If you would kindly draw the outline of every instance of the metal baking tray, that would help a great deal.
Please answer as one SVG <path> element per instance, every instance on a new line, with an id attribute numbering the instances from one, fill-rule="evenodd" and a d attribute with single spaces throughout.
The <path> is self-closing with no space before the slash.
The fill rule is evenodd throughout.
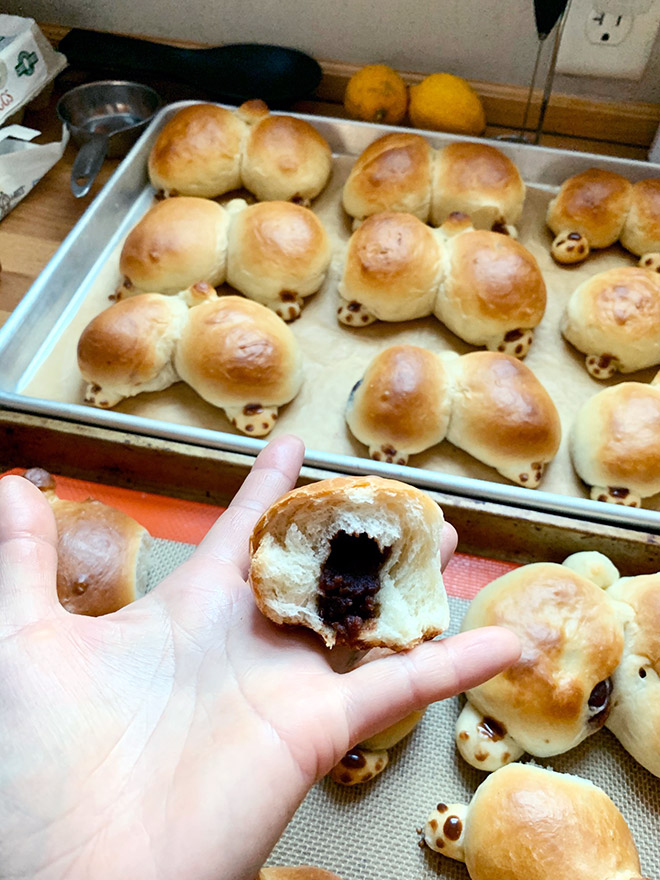
<path id="1" fill-rule="evenodd" d="M 24 391 L 79 307 L 112 251 L 152 203 L 154 194 L 147 177 L 147 158 L 159 129 L 177 111 L 195 101 L 173 103 L 162 109 L 56 252 L 52 259 L 0 331 L 0 406 L 10 409 L 226 450 L 254 455 L 265 445 L 265 441 L 224 432 L 34 397 Z M 660 510 L 626 508 L 582 498 L 448 474 L 424 468 L 388 464 L 353 455 L 343 455 L 308 448 L 305 460 L 309 465 L 344 473 L 374 473 L 407 481 L 419 486 L 487 502 L 497 502 L 521 508 L 542 510 L 581 519 L 654 530 L 660 527 Z M 633 181 L 660 174 L 660 167 L 644 162 L 506 142 L 491 141 L 516 163 L 525 181 L 552 192 L 568 177 L 591 166 L 613 170 Z M 290 114 L 310 121 L 329 142 L 334 154 L 357 157 L 375 138 L 397 129 L 360 122 L 330 119 L 306 114 Z M 435 148 L 457 140 L 477 140 L 419 130 Z"/>

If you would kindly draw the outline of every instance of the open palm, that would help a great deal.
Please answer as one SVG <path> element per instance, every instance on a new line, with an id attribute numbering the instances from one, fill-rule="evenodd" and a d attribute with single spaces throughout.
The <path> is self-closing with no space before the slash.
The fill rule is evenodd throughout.
<path id="1" fill-rule="evenodd" d="M 277 628 L 259 614 L 246 584 L 248 536 L 261 513 L 295 482 L 302 458 L 302 444 L 291 436 L 271 443 L 261 454 L 239 493 L 190 559 L 147 596 L 116 613 L 98 619 L 71 615 L 58 604 L 56 593 L 56 530 L 50 508 L 37 489 L 18 476 L 0 480 L 0 878 L 47 880 L 58 878 L 168 880 L 247 880 L 252 879 L 310 786 L 328 771 L 352 745 L 420 707 L 486 679 L 517 659 L 518 641 L 504 630 L 486 629 L 423 645 L 408 654 L 382 658 L 349 672 L 336 672 L 338 652 L 328 652 L 310 632 Z M 448 561 L 456 541 L 452 529 L 444 530 L 442 559 Z"/>

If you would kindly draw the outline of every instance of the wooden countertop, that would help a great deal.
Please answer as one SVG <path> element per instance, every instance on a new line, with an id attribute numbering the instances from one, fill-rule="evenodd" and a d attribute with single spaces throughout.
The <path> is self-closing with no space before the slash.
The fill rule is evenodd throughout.
<path id="1" fill-rule="evenodd" d="M 89 196 L 82 199 L 75 199 L 69 188 L 71 169 L 77 148 L 70 142 L 62 159 L 13 210 L 0 224 L 0 325 L 16 306 L 64 239 L 117 166 L 118 160 L 107 160 Z M 327 62 L 324 66 L 324 87 L 319 90 L 323 99 L 301 102 L 294 108 L 298 111 L 338 117 L 346 117 L 340 98 L 341 84 L 350 72 L 337 63 Z M 639 159 L 646 158 L 646 148 L 638 144 L 628 144 L 550 133 L 543 136 L 544 145 Z M 33 106 L 26 111 L 24 123 L 43 132 L 37 142 L 46 142 L 60 138 L 60 126 L 55 113 L 56 101 L 60 94 L 77 82 L 66 70 L 58 79 L 50 99 L 40 101 L 44 106 L 37 108 Z M 500 125 L 490 125 L 485 134 L 492 137 L 507 130 Z M 168 100 L 176 100 L 184 96 L 174 93 L 163 95 Z M 502 95 L 504 87 L 499 87 L 498 95 Z"/>

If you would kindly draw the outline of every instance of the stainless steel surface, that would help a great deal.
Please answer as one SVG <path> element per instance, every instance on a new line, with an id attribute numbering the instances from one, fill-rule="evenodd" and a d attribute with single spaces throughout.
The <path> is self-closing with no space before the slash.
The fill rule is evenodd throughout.
<path id="1" fill-rule="evenodd" d="M 571 0 L 568 0 L 563 10 L 560 14 L 556 30 L 551 59 L 546 76 L 546 78 L 536 130 L 533 141 L 535 145 L 539 145 L 542 134 L 545 118 L 552 90 L 556 68 L 557 59 L 564 28 L 568 17 L 568 13 L 570 9 Z"/>
<path id="2" fill-rule="evenodd" d="M 153 192 L 147 177 L 147 156 L 161 126 L 180 108 L 194 102 L 180 102 L 162 109 L 81 219 L 0 331 L 0 405 L 8 408 L 231 451 L 256 454 L 266 442 L 222 432 L 175 424 L 79 405 L 28 397 L 23 391 L 79 307 L 109 255 L 152 202 Z M 468 497 L 635 528 L 657 530 L 660 526 L 660 511 L 628 508 L 580 498 L 440 473 L 415 467 L 391 465 L 355 456 L 340 455 L 312 449 L 307 451 L 306 461 L 309 465 L 349 473 L 374 473 L 398 478 L 419 486 Z M 633 181 L 660 174 L 660 168 L 644 162 L 497 141 L 497 147 L 515 161 L 526 181 L 549 191 L 556 191 L 565 178 L 591 166 L 618 171 Z M 311 122 L 329 142 L 334 152 L 356 156 L 377 137 L 394 130 L 390 127 L 292 113 Z M 436 147 L 458 140 L 457 136 L 420 132 Z"/>
<path id="3" fill-rule="evenodd" d="M 74 162 L 71 175 L 71 188 L 75 197 L 82 197 L 88 193 L 106 157 L 115 158 L 125 156 L 153 117 L 162 102 L 159 96 L 152 88 L 139 83 L 117 80 L 105 80 L 86 84 L 71 89 L 60 98 L 56 110 L 59 117 L 68 127 L 74 140 L 81 148 Z"/>

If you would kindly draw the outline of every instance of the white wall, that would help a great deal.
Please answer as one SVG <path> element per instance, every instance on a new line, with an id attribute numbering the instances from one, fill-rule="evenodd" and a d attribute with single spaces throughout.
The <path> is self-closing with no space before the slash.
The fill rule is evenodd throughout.
<path id="1" fill-rule="evenodd" d="M 137 0 L 58 0 L 56 7 L 52 0 L 5 0 L 3 12 L 29 16 L 47 23 L 192 40 L 211 44 L 254 41 L 296 46 L 319 58 L 359 63 L 383 61 L 399 69 L 424 72 L 447 70 L 473 79 L 524 85 L 530 80 L 537 45 L 532 0 L 397 0 Z M 660 38 L 641 82 L 560 76 L 555 81 L 555 91 L 621 100 L 660 101 Z M 549 44 L 543 53 L 549 59 Z"/>

